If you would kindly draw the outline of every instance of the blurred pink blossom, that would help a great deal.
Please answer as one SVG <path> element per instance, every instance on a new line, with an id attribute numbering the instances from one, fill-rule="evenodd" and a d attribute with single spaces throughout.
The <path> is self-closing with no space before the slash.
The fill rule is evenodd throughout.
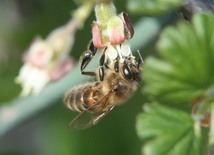
<path id="1" fill-rule="evenodd" d="M 21 96 L 26 96 L 31 93 L 37 94 L 50 82 L 58 80 L 68 73 L 74 66 L 74 60 L 69 56 L 69 52 L 70 52 L 73 45 L 74 40 L 74 36 L 78 25 L 78 20 L 72 19 L 69 23 L 55 30 L 45 39 L 38 37 L 35 38 L 30 46 L 24 55 L 24 64 L 21 68 L 18 76 L 15 81 L 22 86 Z"/>

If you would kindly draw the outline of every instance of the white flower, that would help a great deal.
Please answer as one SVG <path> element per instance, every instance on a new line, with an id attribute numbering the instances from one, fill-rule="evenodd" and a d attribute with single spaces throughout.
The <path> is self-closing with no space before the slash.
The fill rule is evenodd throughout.
<path id="1" fill-rule="evenodd" d="M 26 63 L 20 70 L 19 76 L 17 77 L 15 81 L 21 85 L 23 89 L 20 95 L 22 96 L 26 96 L 30 94 L 31 92 L 35 94 L 38 94 L 44 87 L 49 81 L 50 83 L 50 78 L 48 74 L 48 72 L 43 69 L 38 68 L 34 66 L 31 64 Z"/>

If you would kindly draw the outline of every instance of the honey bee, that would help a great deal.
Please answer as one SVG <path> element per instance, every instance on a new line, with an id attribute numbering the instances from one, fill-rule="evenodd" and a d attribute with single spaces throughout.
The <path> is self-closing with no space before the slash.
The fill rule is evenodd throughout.
<path id="1" fill-rule="evenodd" d="M 105 75 L 103 81 L 99 80 L 94 82 L 88 83 L 75 87 L 67 92 L 64 99 L 66 106 L 72 110 L 80 112 L 81 113 L 71 121 L 69 125 L 72 129 L 84 129 L 96 124 L 105 116 L 117 105 L 119 105 L 124 102 L 128 100 L 136 91 L 141 79 L 141 72 L 140 61 L 137 62 L 134 57 L 130 56 L 124 58 L 124 61 L 115 60 L 108 66 L 104 69 Z M 99 76 L 99 71 L 96 71 L 94 75 Z"/>

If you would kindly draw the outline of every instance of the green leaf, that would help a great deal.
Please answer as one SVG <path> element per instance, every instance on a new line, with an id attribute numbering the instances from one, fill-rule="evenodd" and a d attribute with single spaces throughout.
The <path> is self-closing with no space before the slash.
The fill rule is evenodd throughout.
<path id="1" fill-rule="evenodd" d="M 160 99 L 183 102 L 181 101 L 188 101 L 203 94 L 210 86 L 214 84 L 214 74 L 213 70 L 214 62 L 214 16 L 210 15 L 200 14 L 196 14 L 193 19 L 192 24 L 183 21 L 176 27 L 170 27 L 165 30 L 162 34 L 158 43 L 158 49 L 160 53 L 163 58 L 162 60 L 152 57 L 146 59 L 144 67 L 143 78 L 145 80 L 145 84 L 144 91 Z"/>
<path id="2" fill-rule="evenodd" d="M 201 136 L 200 127 L 194 124 L 194 122 L 190 115 L 182 111 L 165 107 L 159 104 L 155 103 L 151 103 L 144 106 L 144 113 L 140 113 L 137 118 L 137 122 L 136 126 L 137 132 L 139 136 L 142 140 L 146 140 L 143 146 L 142 151 L 143 155 L 201 155 L 201 140 L 202 142 Z"/>
<path id="3" fill-rule="evenodd" d="M 127 6 L 130 12 L 137 13 L 155 14 L 167 11 L 168 10 L 174 8 L 172 7 L 176 7 L 180 6 L 183 0 L 129 0 Z"/>

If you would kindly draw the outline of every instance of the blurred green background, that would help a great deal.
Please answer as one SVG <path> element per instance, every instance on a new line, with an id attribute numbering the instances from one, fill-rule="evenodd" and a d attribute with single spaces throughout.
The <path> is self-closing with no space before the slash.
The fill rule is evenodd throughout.
<path id="1" fill-rule="evenodd" d="M 120 107 L 117 107 L 97 125 L 86 130 L 78 131 L 72 131 L 67 128 L 68 123 L 78 114 L 67 109 L 62 102 L 62 98 L 56 101 L 55 105 L 41 112 L 34 117 L 29 119 L 17 127 L 0 138 L 0 155 L 46 155 L 81 155 L 86 154 L 101 155 L 114 155 L 118 154 L 127 155 L 141 155 L 141 143 L 136 134 L 135 125 L 136 115 L 141 111 L 141 107 L 144 101 L 139 89 L 132 99 Z M 72 10 L 78 7 L 72 0 L 1 0 L 0 3 L 0 104 L 4 104 L 15 99 L 19 94 L 21 87 L 14 83 L 14 78 L 18 75 L 19 69 L 22 65 L 21 57 L 35 36 L 39 35 L 45 38 L 51 31 L 67 22 L 71 16 Z M 83 29 L 77 32 L 74 46 L 71 54 L 77 61 L 82 53 L 86 48 L 87 44 L 91 37 L 91 23 L 95 18 L 93 11 L 91 15 L 86 22 Z M 119 13 L 123 11 L 127 13 L 126 4 L 116 0 L 115 4 Z M 140 17 L 129 14 L 133 24 Z M 142 55 L 145 56 L 144 52 Z"/>

